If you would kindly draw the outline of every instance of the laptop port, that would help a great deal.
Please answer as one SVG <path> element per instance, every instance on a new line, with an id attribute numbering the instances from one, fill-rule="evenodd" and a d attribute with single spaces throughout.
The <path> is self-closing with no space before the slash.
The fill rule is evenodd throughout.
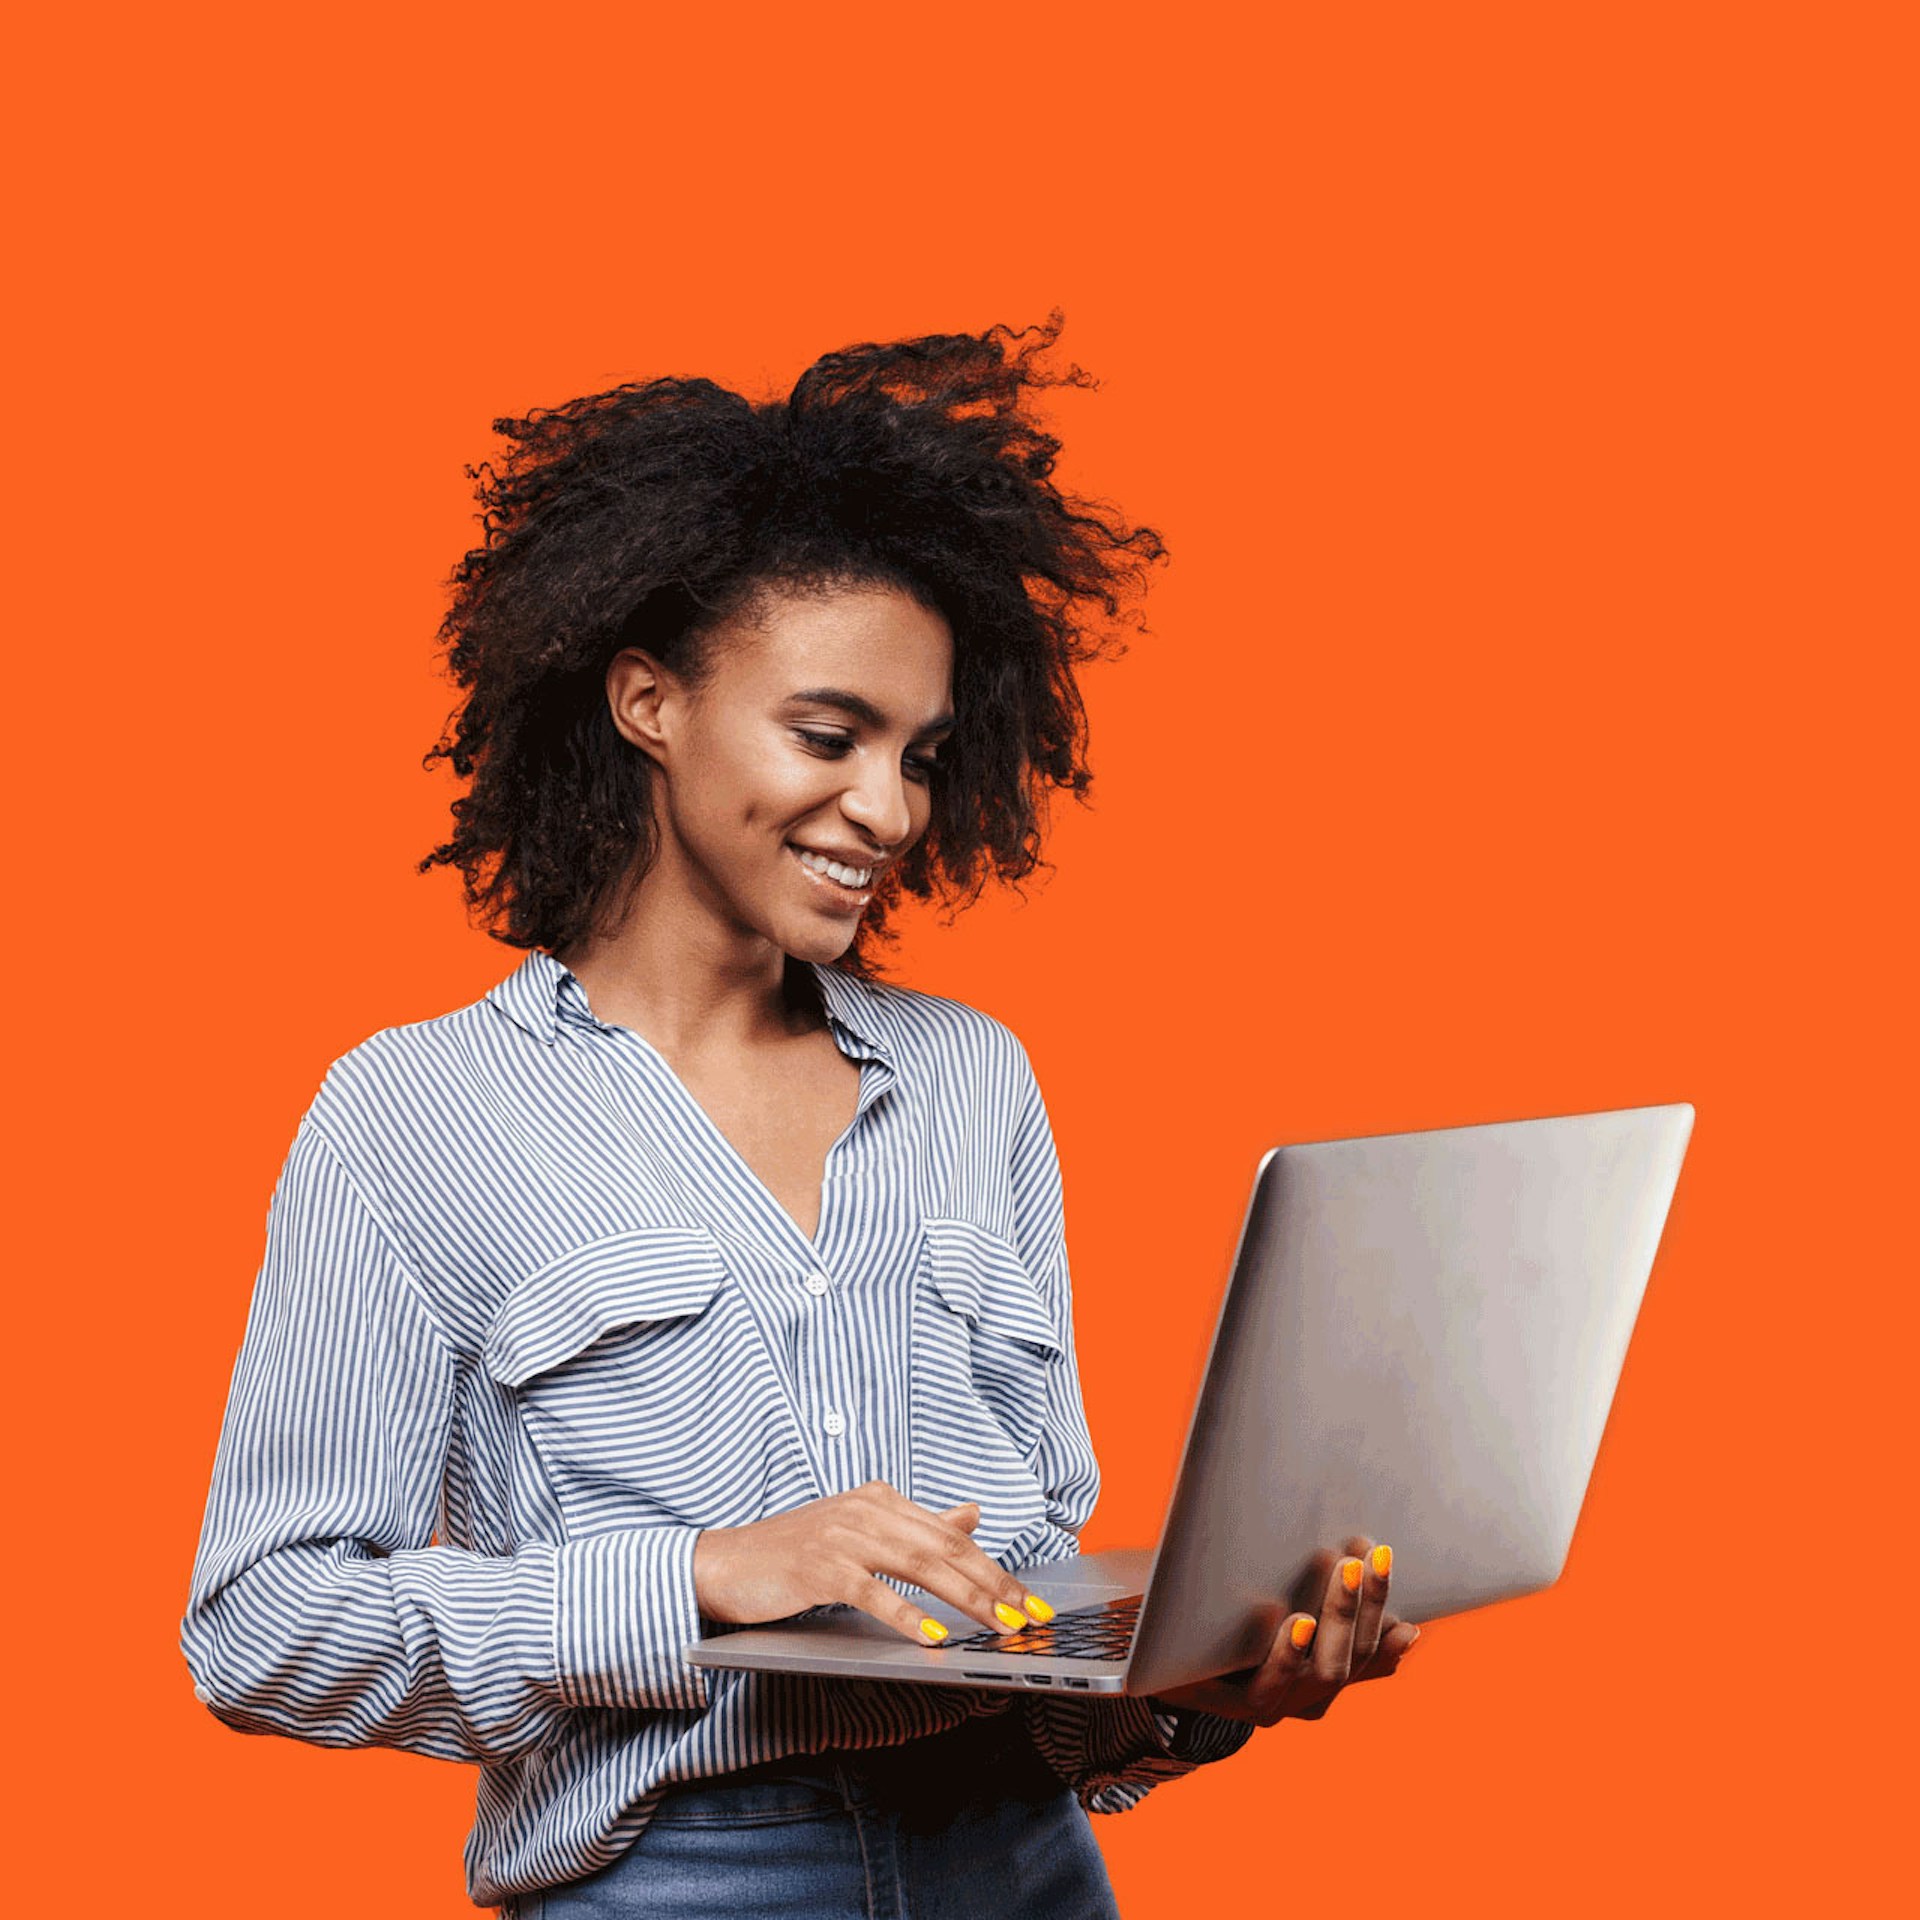
<path id="1" fill-rule="evenodd" d="M 1028 1673 L 1023 1676 L 1028 1684 L 1039 1686 L 1046 1686 L 1052 1684 L 1051 1676 L 1034 1673 Z"/>
<path id="2" fill-rule="evenodd" d="M 1083 1677 L 1065 1676 L 1064 1683 L 1068 1688 L 1089 1689 L 1090 1681 Z"/>

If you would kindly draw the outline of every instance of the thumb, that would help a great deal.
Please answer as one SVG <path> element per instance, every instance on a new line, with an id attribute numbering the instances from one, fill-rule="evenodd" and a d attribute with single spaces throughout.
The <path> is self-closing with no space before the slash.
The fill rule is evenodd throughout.
<path id="1" fill-rule="evenodd" d="M 938 1517 L 970 1533 L 981 1518 L 979 1503 L 975 1501 L 966 1501 L 942 1511 Z"/>

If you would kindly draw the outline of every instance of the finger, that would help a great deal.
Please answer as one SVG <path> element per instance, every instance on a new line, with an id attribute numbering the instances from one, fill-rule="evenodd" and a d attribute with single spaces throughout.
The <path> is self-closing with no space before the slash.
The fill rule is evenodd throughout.
<path id="1" fill-rule="evenodd" d="M 1390 1578 L 1392 1548 L 1384 1543 L 1376 1544 L 1366 1536 L 1352 1535 L 1345 1541 L 1343 1550 L 1348 1557 L 1360 1559 L 1364 1570 L 1349 1666 L 1350 1675 L 1361 1672 L 1375 1656 L 1384 1627 L 1385 1606 Z"/>
<path id="2" fill-rule="evenodd" d="M 1265 1658 L 1259 1667 L 1232 1671 L 1163 1692 L 1157 1697 L 1177 1706 L 1195 1708 L 1233 1719 L 1269 1726 L 1292 1710 L 1294 1685 L 1308 1674 L 1308 1653 L 1317 1624 L 1312 1615 L 1295 1612 L 1284 1617 Z"/>
<path id="3" fill-rule="evenodd" d="M 1054 1608 L 1040 1596 L 1032 1593 L 989 1556 L 964 1531 L 882 1483 L 876 1483 L 880 1522 L 871 1572 L 893 1575 L 948 1602 L 1002 1635 L 1053 1617 Z"/>
<path id="4" fill-rule="evenodd" d="M 981 1516 L 979 1502 L 967 1501 L 941 1512 L 937 1517 L 946 1522 L 970 1533 L 978 1524 Z"/>
<path id="5" fill-rule="evenodd" d="M 1397 1670 L 1400 1661 L 1420 1635 L 1420 1627 L 1387 1616 L 1387 1623 L 1378 1648 L 1373 1658 L 1364 1669 L 1350 1676 L 1349 1684 L 1387 1677 Z"/>
<path id="6" fill-rule="evenodd" d="M 844 1602 L 860 1609 L 922 1647 L 935 1647 L 951 1636 L 947 1627 L 879 1578 L 856 1569 L 849 1572 L 837 1595 Z"/>
<path id="7" fill-rule="evenodd" d="M 1267 1656 L 1246 1687 L 1247 1715 L 1260 1725 L 1269 1726 L 1296 1710 L 1321 1689 L 1312 1669 L 1312 1651 L 1320 1626 L 1312 1614 L 1293 1612 L 1281 1623 Z"/>
<path id="8" fill-rule="evenodd" d="M 1330 1574 L 1311 1653 L 1311 1673 L 1320 1686 L 1333 1691 L 1345 1683 L 1351 1669 L 1353 1647 L 1365 1576 L 1365 1564 L 1358 1556 L 1343 1555 L 1336 1559 Z"/>

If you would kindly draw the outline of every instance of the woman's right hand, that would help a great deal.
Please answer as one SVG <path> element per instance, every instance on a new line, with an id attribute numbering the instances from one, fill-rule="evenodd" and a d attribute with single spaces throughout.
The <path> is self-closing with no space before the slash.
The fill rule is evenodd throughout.
<path id="1" fill-rule="evenodd" d="M 1054 1609 L 1015 1580 L 969 1538 L 981 1515 L 977 1501 L 936 1513 L 914 1503 L 889 1484 L 876 1479 L 848 1492 L 817 1499 L 785 1513 L 739 1527 L 705 1529 L 696 1540 L 693 1569 L 699 1612 L 718 1623 L 756 1623 L 784 1618 L 819 1604 L 845 1603 L 858 1607 L 924 1647 L 948 1638 L 946 1628 L 875 1576 L 892 1575 L 937 1596 L 1001 1634 L 1053 1616 Z"/>

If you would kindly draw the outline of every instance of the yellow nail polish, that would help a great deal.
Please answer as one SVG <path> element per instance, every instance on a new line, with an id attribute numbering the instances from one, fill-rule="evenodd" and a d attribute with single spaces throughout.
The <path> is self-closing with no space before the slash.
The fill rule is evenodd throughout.
<path id="1" fill-rule="evenodd" d="M 1364 1571 L 1361 1561 L 1355 1558 L 1347 1558 L 1342 1561 L 1340 1569 L 1341 1578 L 1346 1590 L 1350 1592 L 1357 1591 L 1361 1585 L 1364 1577 Z"/>
<path id="2" fill-rule="evenodd" d="M 1055 1609 L 1040 1597 L 1030 1594 L 1025 1597 L 1024 1604 L 1026 1611 L 1032 1619 L 1043 1624 L 1051 1620 L 1055 1614 Z"/>
<path id="3" fill-rule="evenodd" d="M 1027 1622 L 1023 1614 L 1008 1604 L 1003 1602 L 994 1604 L 994 1613 L 1010 1630 L 1024 1626 Z"/>
<path id="4" fill-rule="evenodd" d="M 945 1625 L 930 1617 L 922 1619 L 919 1624 L 921 1632 L 935 1642 L 944 1641 L 949 1635 L 949 1630 Z"/>
<path id="5" fill-rule="evenodd" d="M 1378 1576 L 1385 1577 L 1389 1574 L 1392 1562 L 1392 1551 L 1389 1545 L 1382 1543 L 1374 1547 L 1371 1557 L 1373 1570 Z"/>
<path id="6" fill-rule="evenodd" d="M 1314 1638 L 1318 1623 L 1311 1617 L 1304 1617 L 1295 1620 L 1290 1630 L 1290 1637 L 1295 1648 L 1304 1650 Z"/>

